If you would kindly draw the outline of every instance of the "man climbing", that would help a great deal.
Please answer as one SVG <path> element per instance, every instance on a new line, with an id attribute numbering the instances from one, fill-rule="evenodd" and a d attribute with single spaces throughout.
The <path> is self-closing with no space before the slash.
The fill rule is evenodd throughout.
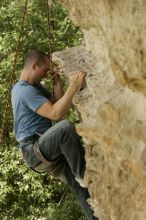
<path id="1" fill-rule="evenodd" d="M 47 54 L 39 50 L 31 50 L 26 56 L 24 60 L 24 66 L 19 81 L 12 87 L 12 103 L 14 119 L 14 130 L 16 139 L 20 144 L 20 148 L 23 155 L 23 158 L 31 169 L 40 172 L 48 172 L 55 177 L 68 184 L 75 194 L 86 216 L 90 220 L 98 219 L 93 216 L 93 212 L 88 204 L 86 200 L 90 196 L 86 187 L 82 187 L 85 170 L 84 150 L 80 143 L 80 139 L 75 130 L 75 127 L 67 120 L 63 118 L 71 106 L 73 97 L 82 84 L 85 76 L 84 72 L 77 71 L 72 73 L 70 77 L 70 83 L 64 95 L 61 88 L 60 79 L 57 73 L 54 76 L 54 96 L 52 101 L 51 93 L 44 88 L 41 83 L 42 79 L 47 76 L 47 73 L 50 69 L 50 60 Z M 52 121 L 59 121 L 53 125 Z"/>

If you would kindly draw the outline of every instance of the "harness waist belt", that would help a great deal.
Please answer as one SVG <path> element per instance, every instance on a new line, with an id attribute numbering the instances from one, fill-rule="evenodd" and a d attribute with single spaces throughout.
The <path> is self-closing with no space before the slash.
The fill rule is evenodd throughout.
<path id="1" fill-rule="evenodd" d="M 33 143 L 37 140 L 38 140 L 41 135 L 42 134 L 37 133 L 33 133 L 35 134 L 19 142 L 20 146 L 21 147 L 25 146 L 31 143 Z"/>
<path id="2" fill-rule="evenodd" d="M 33 144 L 33 151 L 36 157 L 40 162 L 34 167 L 29 167 L 33 170 L 37 172 L 47 172 L 51 174 L 52 176 L 56 177 L 61 174 L 60 173 L 62 170 L 64 166 L 64 159 L 62 155 L 57 158 L 53 161 L 51 161 L 51 162 L 45 159 L 40 150 L 38 145 L 38 141 L 37 141 L 41 135 L 42 134 L 40 134 L 36 132 L 34 135 L 21 142 L 20 143 L 20 150 L 23 155 L 22 148 L 30 144 Z"/>

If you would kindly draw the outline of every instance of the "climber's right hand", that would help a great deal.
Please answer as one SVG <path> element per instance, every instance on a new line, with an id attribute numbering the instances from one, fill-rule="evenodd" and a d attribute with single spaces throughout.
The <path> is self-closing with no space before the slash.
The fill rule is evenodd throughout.
<path id="1" fill-rule="evenodd" d="M 70 84 L 74 85 L 76 88 L 77 89 L 79 89 L 82 85 L 84 81 L 85 75 L 86 75 L 85 72 L 79 71 L 74 71 L 70 73 L 70 77 L 69 78 Z"/>

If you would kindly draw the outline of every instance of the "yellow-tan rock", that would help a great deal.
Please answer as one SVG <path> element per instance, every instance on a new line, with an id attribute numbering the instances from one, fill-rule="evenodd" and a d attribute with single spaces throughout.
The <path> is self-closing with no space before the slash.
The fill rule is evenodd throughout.
<path id="1" fill-rule="evenodd" d="M 126 1 L 118 0 L 59 0 L 69 11 L 70 17 L 74 24 L 80 27 L 84 35 L 84 41 L 81 46 L 54 53 L 53 58 L 59 60 L 65 75 L 68 76 L 68 72 L 78 69 L 86 72 L 86 82 L 83 89 L 79 91 L 74 99 L 74 103 L 79 111 L 82 122 L 77 125 L 77 130 L 82 137 L 86 145 L 86 157 L 87 167 L 85 177 L 85 181 L 88 186 L 91 198 L 89 201 L 96 215 L 102 220 L 146 220 L 146 0 L 128 0 Z"/>

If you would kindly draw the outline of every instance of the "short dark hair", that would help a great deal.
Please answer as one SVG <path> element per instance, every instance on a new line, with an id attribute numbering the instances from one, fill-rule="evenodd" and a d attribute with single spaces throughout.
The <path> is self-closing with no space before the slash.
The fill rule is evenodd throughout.
<path id="1" fill-rule="evenodd" d="M 35 61 L 38 66 L 41 66 L 46 63 L 46 58 L 50 59 L 49 58 L 49 55 L 42 51 L 38 49 L 35 49 L 31 50 L 31 51 L 27 53 L 24 59 L 24 66 L 32 62 L 33 61 Z"/>

